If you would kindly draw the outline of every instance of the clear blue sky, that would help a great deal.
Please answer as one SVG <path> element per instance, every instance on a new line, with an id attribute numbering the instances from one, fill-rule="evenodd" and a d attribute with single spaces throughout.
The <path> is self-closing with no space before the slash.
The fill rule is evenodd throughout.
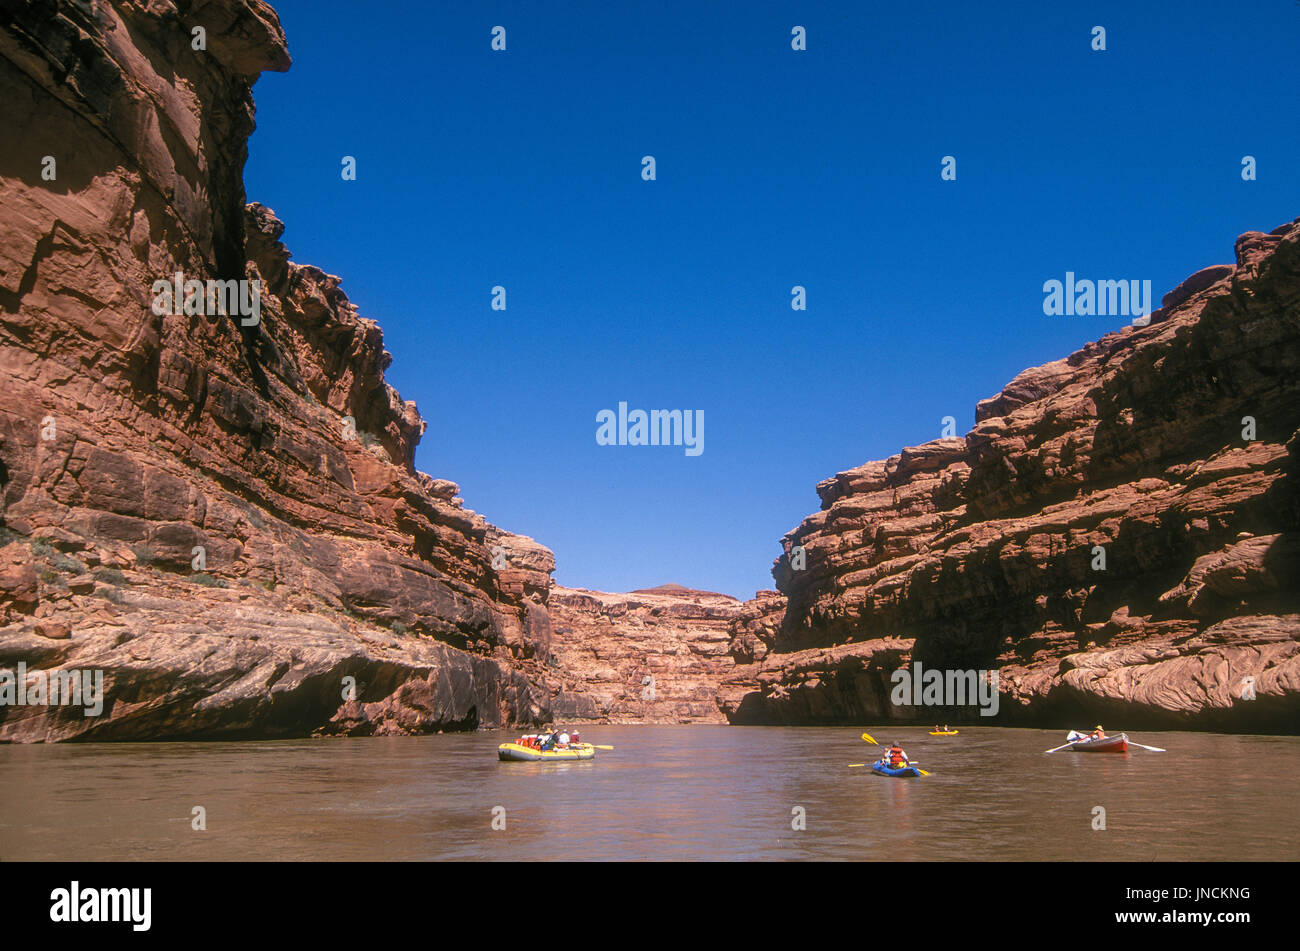
<path id="1" fill-rule="evenodd" d="M 781 536 L 817 507 L 816 481 L 937 436 L 945 414 L 967 432 L 976 405 L 1026 367 L 1056 359 L 1128 321 L 1115 317 L 1044 317 L 1042 283 L 1072 270 L 1081 277 L 1151 279 L 1156 300 L 1195 269 L 1232 260 L 1231 243 L 1242 230 L 1269 230 L 1300 215 L 1297 47 L 1300 4 L 1275 2 L 1099 3 L 376 3 L 276 0 L 295 63 L 287 74 L 265 74 L 254 88 L 258 112 L 246 175 L 247 194 L 278 212 L 294 259 L 338 275 L 362 314 L 379 321 L 395 359 L 387 378 L 429 421 L 416 467 L 460 483 L 466 504 L 505 529 L 533 536 L 556 551 L 560 583 L 616 591 L 673 582 L 744 596 L 767 586 Z M 704 410 L 705 452 L 596 445 L 596 413 L 623 400 L 633 407 Z M 941 156 L 957 157 L 957 182 L 940 181 Z M 790 310 L 793 285 L 808 288 L 808 311 Z M 791 27 L 807 27 L 808 51 L 791 51 Z M 656 156 L 658 181 L 641 181 L 641 157 Z M 1257 157 L 1258 181 L 1241 181 L 1241 158 Z M 490 51 L 491 28 L 507 27 L 507 51 Z M 357 157 L 358 180 L 341 180 L 341 156 Z M 1090 50 L 1092 26 L 1107 27 L 1107 51 Z M 507 311 L 490 310 L 491 287 L 507 288 Z"/>

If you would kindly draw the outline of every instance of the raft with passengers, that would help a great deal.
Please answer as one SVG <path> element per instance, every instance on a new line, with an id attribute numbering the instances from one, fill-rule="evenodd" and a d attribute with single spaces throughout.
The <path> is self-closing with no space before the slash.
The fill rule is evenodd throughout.
<path id="1" fill-rule="evenodd" d="M 590 760 L 594 758 L 597 750 L 613 750 L 612 746 L 598 745 L 582 742 L 579 733 L 556 730 L 552 730 L 541 733 L 524 735 L 515 741 L 500 744 L 498 748 L 499 761 L 532 762 L 561 762 Z"/>

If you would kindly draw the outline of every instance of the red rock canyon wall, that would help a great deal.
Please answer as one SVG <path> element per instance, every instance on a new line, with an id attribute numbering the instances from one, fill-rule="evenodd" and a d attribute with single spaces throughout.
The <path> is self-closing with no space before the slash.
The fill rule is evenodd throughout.
<path id="1" fill-rule="evenodd" d="M 976 426 L 963 438 L 938 439 L 838 474 L 816 486 L 822 506 L 786 536 L 773 572 L 782 595 L 751 602 L 733 626 L 733 653 L 752 666 L 758 687 L 726 710 L 733 721 L 786 723 L 981 720 L 975 709 L 920 709 L 892 704 L 890 674 L 907 662 L 934 669 L 998 670 L 1003 696 L 996 723 L 1114 721 L 1174 727 L 1295 732 L 1300 726 L 1300 469 L 1300 226 L 1299 220 L 1268 233 L 1249 232 L 1236 241 L 1236 264 L 1203 269 L 1166 296 L 1146 327 L 1126 327 L 1057 362 L 1025 371 L 976 410 Z M 791 555 L 802 545 L 807 567 L 795 570 Z"/>

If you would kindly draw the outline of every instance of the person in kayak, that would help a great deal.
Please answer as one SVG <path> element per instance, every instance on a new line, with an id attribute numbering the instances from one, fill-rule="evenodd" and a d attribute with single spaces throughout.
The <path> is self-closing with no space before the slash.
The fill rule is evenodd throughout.
<path id="1" fill-rule="evenodd" d="M 895 769 L 899 768 L 910 763 L 909 758 L 905 752 L 899 744 L 895 742 L 891 746 L 882 757 L 881 763 Z"/>

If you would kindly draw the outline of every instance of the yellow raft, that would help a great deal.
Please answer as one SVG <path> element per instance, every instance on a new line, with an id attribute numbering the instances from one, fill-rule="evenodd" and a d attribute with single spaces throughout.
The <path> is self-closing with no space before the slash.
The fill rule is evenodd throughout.
<path id="1" fill-rule="evenodd" d="M 929 735 L 938 736 L 946 736 L 957 735 L 959 731 L 955 730 L 949 731 L 930 731 Z"/>
<path id="2" fill-rule="evenodd" d="M 528 761 L 557 762 L 593 759 L 596 751 L 594 745 L 585 743 L 576 744 L 564 749 L 555 749 L 544 751 L 514 742 L 507 742 L 499 745 L 498 750 L 499 761 Z"/>

